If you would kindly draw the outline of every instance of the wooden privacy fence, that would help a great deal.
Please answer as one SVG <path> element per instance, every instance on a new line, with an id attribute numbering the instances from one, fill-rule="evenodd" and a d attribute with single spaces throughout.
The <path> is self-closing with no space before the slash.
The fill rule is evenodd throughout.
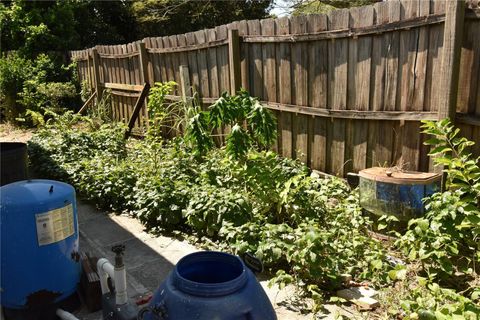
<path id="1" fill-rule="evenodd" d="M 298 158 L 317 170 L 341 175 L 375 165 L 400 165 L 409 170 L 432 171 L 433 167 L 427 156 L 428 148 L 422 144 L 426 138 L 420 131 L 420 120 L 452 116 L 466 137 L 479 143 L 471 150 L 480 155 L 480 10 L 477 0 L 467 2 L 415 0 L 391 0 L 370 6 L 332 11 L 328 14 L 323 14 L 237 22 L 191 33 L 146 39 L 125 45 L 102 46 L 70 53 L 77 62 L 80 77 L 98 92 L 108 87 L 113 95 L 115 119 L 128 121 L 143 85 L 174 80 L 180 85 L 171 99 L 178 99 L 192 86 L 204 104 L 212 103 L 224 91 L 234 92 L 242 86 L 276 112 L 278 121 L 278 142 L 273 146 L 282 156 Z M 147 112 L 143 107 L 135 125 L 138 129 L 146 124 Z"/>

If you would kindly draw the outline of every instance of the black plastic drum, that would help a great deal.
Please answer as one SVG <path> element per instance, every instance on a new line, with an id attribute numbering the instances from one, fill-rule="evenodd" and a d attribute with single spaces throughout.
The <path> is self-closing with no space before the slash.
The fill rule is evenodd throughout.
<path id="1" fill-rule="evenodd" d="M 26 180 L 28 177 L 28 173 L 27 168 L 28 164 L 27 159 L 27 146 L 25 143 L 17 142 L 0 142 L 0 158 L 1 162 L 0 169 L 0 185 L 5 185 L 14 182 L 22 180 Z"/>

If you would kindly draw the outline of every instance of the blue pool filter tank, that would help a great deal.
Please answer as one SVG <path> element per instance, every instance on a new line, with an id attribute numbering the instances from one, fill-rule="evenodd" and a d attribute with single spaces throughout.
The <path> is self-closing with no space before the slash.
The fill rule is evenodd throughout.
<path id="1" fill-rule="evenodd" d="M 147 320 L 161 319 L 166 320 L 210 320 L 214 319 L 229 320 L 273 320 L 277 319 L 274 309 L 263 289 L 253 273 L 239 257 L 220 252 L 205 251 L 190 254 L 182 258 L 156 291 L 148 307 L 140 311 L 139 318 Z"/>
<path id="2" fill-rule="evenodd" d="M 54 309 L 72 299 L 76 294 L 77 285 L 80 279 L 81 267 L 80 263 L 77 212 L 74 187 L 61 182 L 46 180 L 30 180 L 11 183 L 0 188 L 1 259 L 0 301 L 7 317 L 11 313 L 10 319 L 32 319 L 31 317 L 15 316 L 20 314 L 29 313 L 36 314 L 38 319 L 49 319 L 49 313 L 46 309 Z"/>

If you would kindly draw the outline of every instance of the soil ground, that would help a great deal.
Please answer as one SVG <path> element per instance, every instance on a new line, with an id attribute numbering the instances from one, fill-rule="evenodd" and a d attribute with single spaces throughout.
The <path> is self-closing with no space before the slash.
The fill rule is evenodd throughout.
<path id="1" fill-rule="evenodd" d="M 10 124 L 0 124 L 0 142 L 27 142 L 32 136 L 34 132 L 34 129 L 21 129 L 17 128 Z"/>

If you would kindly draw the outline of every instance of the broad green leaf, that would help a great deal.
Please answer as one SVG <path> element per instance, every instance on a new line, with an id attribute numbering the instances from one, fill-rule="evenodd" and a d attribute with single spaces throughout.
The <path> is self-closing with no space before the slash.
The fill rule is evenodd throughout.
<path id="1" fill-rule="evenodd" d="M 430 151 L 429 155 L 432 155 L 443 154 L 447 152 L 448 152 L 453 150 L 449 147 L 445 146 L 439 146 Z"/>
<path id="2" fill-rule="evenodd" d="M 383 266 L 383 262 L 380 260 L 373 260 L 372 262 L 371 260 L 371 265 L 373 269 L 377 269 L 378 270 L 382 268 Z"/>
<path id="3" fill-rule="evenodd" d="M 380 230 L 382 230 L 386 228 L 387 226 L 387 224 L 385 223 L 378 223 L 377 229 Z"/>

